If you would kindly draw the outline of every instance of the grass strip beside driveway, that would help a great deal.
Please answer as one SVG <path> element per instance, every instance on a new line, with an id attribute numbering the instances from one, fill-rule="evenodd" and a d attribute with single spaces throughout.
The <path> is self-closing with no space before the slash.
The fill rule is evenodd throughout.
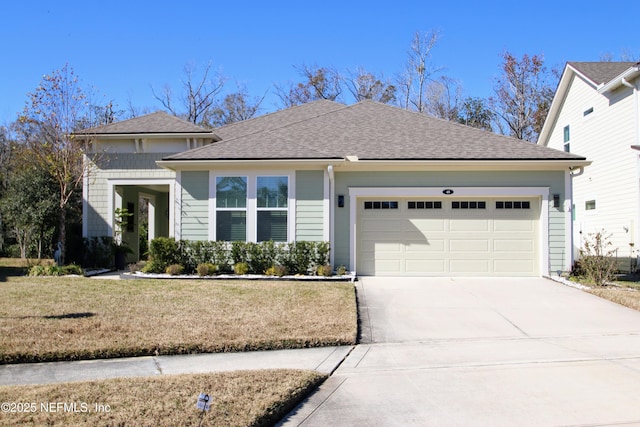
<path id="1" fill-rule="evenodd" d="M 272 425 L 283 417 L 310 392 L 318 386 L 326 377 L 313 371 L 287 370 L 262 370 L 190 375 L 165 376 L 145 378 L 128 378 L 47 385 L 0 387 L 0 401 L 4 405 L 0 420 L 0 426 L 29 425 L 70 426 L 103 425 L 170 426 L 197 426 L 201 412 L 196 409 L 197 396 L 203 391 L 211 396 L 211 410 L 204 415 L 201 426 L 265 426 Z M 7 403 L 14 408 L 6 407 Z"/>
<path id="2" fill-rule="evenodd" d="M 72 277 L 50 278 L 9 277 L 0 284 L 0 363 L 12 363 L 136 356 L 279 349 L 355 344 L 357 331 L 357 313 L 353 283 L 336 282 L 204 281 L 151 280 L 117 281 Z"/>

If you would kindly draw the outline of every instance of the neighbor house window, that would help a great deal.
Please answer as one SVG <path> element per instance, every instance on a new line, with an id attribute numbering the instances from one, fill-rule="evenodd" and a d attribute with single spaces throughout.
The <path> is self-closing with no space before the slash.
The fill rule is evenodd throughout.
<path id="1" fill-rule="evenodd" d="M 564 134 L 563 138 L 564 142 L 564 151 L 566 152 L 570 152 L 570 126 L 568 125 L 564 127 L 563 135 Z"/>
<path id="2" fill-rule="evenodd" d="M 257 241 L 287 241 L 288 215 L 288 176 L 257 176 Z"/>
<path id="3" fill-rule="evenodd" d="M 247 177 L 216 177 L 216 239 L 224 241 L 245 241 L 247 234 L 246 220 L 247 216 Z"/>
<path id="4" fill-rule="evenodd" d="M 589 108 L 583 112 L 583 116 L 586 117 L 592 113 L 593 113 L 594 109 L 595 108 L 591 107 Z"/>
<path id="5" fill-rule="evenodd" d="M 585 210 L 595 210 L 596 208 L 596 202 L 595 200 L 585 201 Z"/>

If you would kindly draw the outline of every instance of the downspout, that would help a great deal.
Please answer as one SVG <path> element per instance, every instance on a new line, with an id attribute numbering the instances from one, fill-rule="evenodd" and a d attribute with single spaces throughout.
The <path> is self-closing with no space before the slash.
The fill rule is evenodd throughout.
<path id="1" fill-rule="evenodd" d="M 574 212 L 575 206 L 573 199 L 573 178 L 580 176 L 584 173 L 584 167 L 579 165 L 577 172 L 573 173 L 576 168 L 570 168 L 569 173 L 569 179 L 568 188 L 570 204 L 570 212 L 569 229 L 569 233 L 571 244 L 569 256 L 570 256 L 570 268 L 572 268 L 575 261 L 575 255 L 574 251 L 575 247 L 574 222 Z"/>
<path id="2" fill-rule="evenodd" d="M 635 138 L 635 146 L 640 145 L 640 98 L 638 94 L 638 88 L 633 84 L 628 81 L 625 77 L 621 77 L 621 84 L 633 90 L 634 100 Z M 634 243 L 640 242 L 640 191 L 639 187 L 636 187 L 637 208 L 636 219 L 635 217 L 636 224 L 633 239 L 634 237 Z M 640 183 L 640 169 L 638 157 L 636 154 L 637 176 L 637 182 Z M 637 264 L 637 254 L 636 256 L 636 266 Z"/>
<path id="3" fill-rule="evenodd" d="M 335 190 L 335 178 L 334 174 L 333 165 L 327 165 L 327 171 L 329 179 L 329 227 L 330 249 L 330 264 L 334 266 L 335 260 L 335 246 L 334 248 L 335 238 L 334 234 L 335 232 L 334 226 L 335 208 L 334 198 Z"/>

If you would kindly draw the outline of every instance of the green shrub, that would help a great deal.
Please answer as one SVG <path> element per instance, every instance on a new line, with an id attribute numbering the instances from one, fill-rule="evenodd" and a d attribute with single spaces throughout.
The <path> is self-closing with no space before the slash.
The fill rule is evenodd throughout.
<path id="1" fill-rule="evenodd" d="M 287 271 L 285 266 L 279 265 L 274 265 L 270 267 L 264 272 L 265 275 L 270 276 L 274 276 L 281 277 L 287 274 Z"/>
<path id="2" fill-rule="evenodd" d="M 583 247 L 580 251 L 580 262 L 578 266 L 581 269 L 588 281 L 598 286 L 603 286 L 610 282 L 615 276 L 617 268 L 616 249 L 611 249 L 612 244 L 610 240 L 611 234 L 602 230 L 595 233 L 589 233 L 583 243 Z"/>
<path id="3" fill-rule="evenodd" d="M 314 252 L 314 259 L 313 261 L 316 266 L 320 266 L 324 265 L 329 264 L 330 258 L 330 242 L 315 242 L 314 247 L 315 245 Z"/>
<path id="4" fill-rule="evenodd" d="M 173 264 L 168 266 L 167 265 L 165 272 L 168 274 L 173 276 L 182 274 L 184 270 L 183 266 L 179 264 Z"/>
<path id="5" fill-rule="evenodd" d="M 333 267 L 329 264 L 326 264 L 322 265 L 318 265 L 316 271 L 318 276 L 326 276 L 324 277 L 332 276 L 333 272 Z"/>
<path id="6" fill-rule="evenodd" d="M 308 274 L 310 269 L 312 268 L 313 250 L 314 245 L 313 242 L 301 241 L 289 243 L 288 252 L 283 262 L 291 274 Z"/>
<path id="7" fill-rule="evenodd" d="M 239 275 L 243 275 L 247 274 L 249 270 L 249 265 L 245 262 L 239 262 L 234 265 L 234 270 L 235 274 Z"/>
<path id="8" fill-rule="evenodd" d="M 75 275 L 85 275 L 83 270 L 80 266 L 73 264 L 64 266 L 48 265 L 35 265 L 30 268 L 28 275 L 31 276 L 52 276 Z"/>
<path id="9" fill-rule="evenodd" d="M 214 264 L 210 263 L 199 263 L 196 269 L 197 274 L 202 277 L 205 276 L 210 276 L 216 274 L 218 270 L 218 266 Z"/>
<path id="10" fill-rule="evenodd" d="M 153 240 L 150 245 L 150 254 L 149 261 L 145 266 L 143 270 L 144 272 L 153 273 L 164 273 L 168 266 L 174 264 L 180 264 L 178 247 L 178 243 L 172 238 L 160 237 Z"/>
<path id="11" fill-rule="evenodd" d="M 83 264 L 85 267 L 106 268 L 113 267 L 115 251 L 114 239 L 110 236 L 100 236 L 102 237 L 83 238 Z"/>
<path id="12" fill-rule="evenodd" d="M 340 265 L 336 270 L 336 274 L 340 276 L 342 276 L 346 274 L 347 272 L 347 270 L 345 266 L 344 265 Z"/>
<path id="13" fill-rule="evenodd" d="M 83 269 L 79 266 L 75 264 L 71 264 L 64 266 L 60 267 L 60 271 L 61 275 L 79 275 L 83 277 L 84 273 Z"/>

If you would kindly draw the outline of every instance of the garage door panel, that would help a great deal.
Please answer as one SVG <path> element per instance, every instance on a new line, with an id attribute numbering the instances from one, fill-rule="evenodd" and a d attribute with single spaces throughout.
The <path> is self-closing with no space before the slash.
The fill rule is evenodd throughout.
<path id="1" fill-rule="evenodd" d="M 485 259 L 453 259 L 449 261 L 450 273 L 455 274 L 470 275 L 477 274 L 481 275 L 486 274 L 490 272 L 490 261 Z"/>
<path id="2" fill-rule="evenodd" d="M 361 229 L 363 232 L 374 231 L 383 231 L 388 230 L 397 232 L 397 230 L 401 230 L 405 221 L 397 218 L 377 218 L 375 219 L 364 219 L 361 223 Z"/>
<path id="3" fill-rule="evenodd" d="M 426 274 L 433 274 L 443 273 L 447 272 L 445 262 L 442 258 L 440 259 L 414 260 L 408 259 L 405 263 L 405 273 Z"/>
<path id="4" fill-rule="evenodd" d="M 450 253 L 463 252 L 481 252 L 485 253 L 490 251 L 490 242 L 487 240 L 455 239 L 451 239 L 449 243 Z"/>
<path id="5" fill-rule="evenodd" d="M 520 252 L 533 253 L 535 248 L 535 242 L 532 240 L 524 240 L 526 239 L 519 240 L 515 239 L 511 240 L 499 240 L 495 239 L 494 242 L 494 252 Z"/>
<path id="6" fill-rule="evenodd" d="M 356 245 L 358 274 L 367 275 L 459 275 L 464 276 L 481 275 L 536 275 L 539 267 L 539 202 L 535 199 L 517 199 L 530 201 L 530 209 L 507 208 L 507 203 L 503 202 L 504 209 L 496 209 L 496 199 L 485 198 L 485 209 L 452 209 L 451 201 L 441 200 L 440 209 L 426 209 L 427 202 L 434 199 L 424 199 L 425 203 L 412 203 L 416 208 L 409 210 L 407 200 L 400 198 L 396 209 L 383 210 L 363 209 L 364 202 L 359 198 L 357 239 Z"/>
<path id="7" fill-rule="evenodd" d="M 449 225 L 449 230 L 455 232 L 459 231 L 470 232 L 486 232 L 490 230 L 490 221 L 485 219 L 461 219 L 459 220 L 450 220 Z"/>
<path id="8" fill-rule="evenodd" d="M 494 220 L 494 231 L 501 232 L 533 232 L 535 228 L 535 221 L 531 220 L 518 220 L 512 219 L 510 220 L 502 219 L 500 220 Z"/>
<path id="9" fill-rule="evenodd" d="M 494 260 L 494 272 L 515 275 L 523 274 L 524 273 L 535 274 L 535 263 L 529 259 L 521 260 L 512 259 L 508 260 Z"/>
<path id="10" fill-rule="evenodd" d="M 432 232 L 444 232 L 446 228 L 446 223 L 445 219 L 412 219 L 408 221 L 409 231 Z"/>
<path id="11" fill-rule="evenodd" d="M 423 241 L 406 241 L 405 245 L 405 249 L 407 254 L 416 253 L 418 254 L 423 253 L 430 253 L 434 252 L 443 253 L 446 247 L 446 243 L 444 239 L 431 239 Z"/>

